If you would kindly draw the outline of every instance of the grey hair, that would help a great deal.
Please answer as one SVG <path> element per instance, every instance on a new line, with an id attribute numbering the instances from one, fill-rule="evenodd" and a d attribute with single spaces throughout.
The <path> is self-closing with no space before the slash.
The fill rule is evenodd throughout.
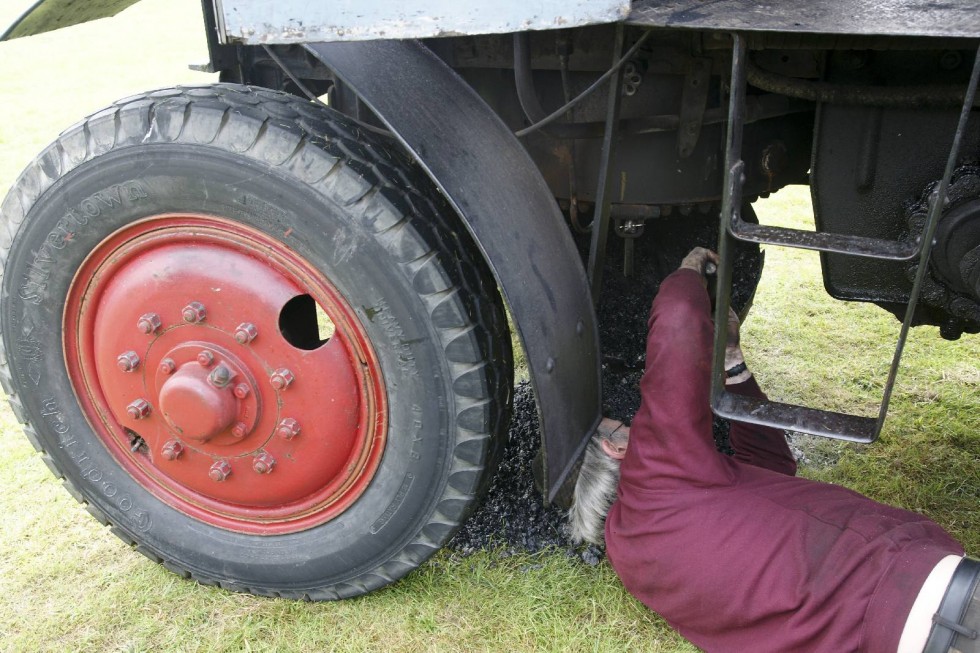
<path id="1" fill-rule="evenodd" d="M 595 433 L 587 446 L 579 475 L 575 485 L 573 502 L 569 510 L 569 533 L 573 542 L 577 544 L 585 542 L 604 546 L 604 534 L 606 518 L 616 496 L 620 473 L 620 461 L 612 458 L 603 451 L 600 444 L 602 437 Z"/>

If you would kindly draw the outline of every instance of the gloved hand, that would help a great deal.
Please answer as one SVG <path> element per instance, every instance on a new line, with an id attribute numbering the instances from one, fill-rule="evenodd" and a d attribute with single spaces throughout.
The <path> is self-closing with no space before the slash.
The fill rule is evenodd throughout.
<path id="1" fill-rule="evenodd" d="M 695 270 L 701 277 L 702 285 L 707 286 L 707 281 L 705 277 L 706 267 L 709 262 L 713 263 L 717 266 L 719 259 L 716 253 L 706 248 L 700 247 L 694 247 L 684 258 L 679 266 L 681 269 L 685 268 Z"/>

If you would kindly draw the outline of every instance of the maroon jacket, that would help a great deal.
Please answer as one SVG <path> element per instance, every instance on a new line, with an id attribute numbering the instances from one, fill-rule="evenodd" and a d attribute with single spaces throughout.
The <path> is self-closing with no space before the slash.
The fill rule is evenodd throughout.
<path id="1" fill-rule="evenodd" d="M 628 590 L 691 641 L 709 651 L 806 651 L 895 653 L 910 608 L 930 570 L 947 554 L 963 555 L 962 547 L 932 521 L 918 514 L 882 505 L 844 488 L 795 477 L 795 463 L 781 431 L 733 423 L 731 436 L 734 458 L 717 453 L 712 438 L 712 416 L 708 406 L 713 328 L 709 300 L 696 271 L 678 270 L 663 282 L 650 315 L 645 374 L 641 382 L 641 405 L 633 421 L 618 493 L 606 523 L 606 545 L 611 563 Z M 753 379 L 728 390 L 763 396 Z"/>

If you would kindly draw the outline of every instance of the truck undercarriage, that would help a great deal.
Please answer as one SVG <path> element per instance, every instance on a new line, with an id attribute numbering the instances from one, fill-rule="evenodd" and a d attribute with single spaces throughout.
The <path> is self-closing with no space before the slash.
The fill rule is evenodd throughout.
<path id="1" fill-rule="evenodd" d="M 519 10 L 469 22 L 418 20 L 380 2 L 362 23 L 347 15 L 328 20 L 287 3 L 274 12 L 252 2 L 204 2 L 205 29 L 218 86 L 151 93 L 120 102 L 65 134 L 30 166 L 3 205 L 12 238 L 6 246 L 3 327 L 5 351 L 22 351 L 24 341 L 55 350 L 50 360 L 13 355 L 3 379 L 40 438 L 64 450 L 60 466 L 88 493 L 82 459 L 97 455 L 164 510 L 176 533 L 189 521 L 238 536 L 243 551 L 260 551 L 264 536 L 317 537 L 336 559 L 386 529 L 388 535 L 343 570 L 324 562 L 316 578 L 290 577 L 281 584 L 240 571 L 232 585 L 324 599 L 360 594 L 406 574 L 441 545 L 472 509 L 494 467 L 509 414 L 512 368 L 504 305 L 525 351 L 541 420 L 546 500 L 565 502 L 584 446 L 601 415 L 600 346 L 593 306 L 600 301 L 606 251 L 621 247 L 628 277 L 637 243 L 668 218 L 675 225 L 664 251 L 707 245 L 720 251 L 716 314 L 747 307 L 762 271 L 761 244 L 820 250 L 825 288 L 834 298 L 875 303 L 904 322 L 878 416 L 866 417 L 732 397 L 720 387 L 724 327 L 716 335 L 713 404 L 718 415 L 867 443 L 882 429 L 908 328 L 929 323 L 949 339 L 980 332 L 980 127 L 974 119 L 980 13 L 964 0 L 929 9 L 901 1 L 842 9 L 834 2 L 789 2 L 763 13 L 754 3 L 596 2 L 593 14 L 517 20 Z M 217 565 L 196 545 L 181 549 L 107 497 L 91 497 L 112 520 L 129 524 L 129 537 L 205 579 Z M 791 183 L 811 186 L 815 233 L 758 225 L 751 203 Z M 72 18 L 73 2 L 40 2 L 3 36 L 13 38 L 119 11 L 129 3 L 89 3 L 89 13 Z M 340 432 L 338 449 L 322 452 L 299 433 L 322 421 Z M 235 484 L 248 472 L 271 478 L 265 490 Z M 77 455 L 66 449 L 79 429 L 92 449 Z M 131 322 L 147 341 L 114 334 L 119 324 Z M 59 279 L 50 262 L 69 260 Z M 341 412 L 323 412 L 327 395 Z M 340 379 L 326 390 L 309 382 Z"/>

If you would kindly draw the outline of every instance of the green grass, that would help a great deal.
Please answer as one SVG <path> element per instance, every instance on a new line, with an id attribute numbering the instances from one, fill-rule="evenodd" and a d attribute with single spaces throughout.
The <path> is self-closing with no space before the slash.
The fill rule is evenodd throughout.
<path id="1" fill-rule="evenodd" d="M 236 595 L 183 580 L 136 554 L 90 517 L 61 487 L 34 453 L 4 401 L 0 414 L 0 650 L 171 651 L 314 650 L 343 651 L 553 651 L 694 650 L 657 618 L 627 595 L 607 564 L 592 568 L 558 554 L 507 557 L 493 552 L 462 559 L 441 555 L 397 585 L 357 600 L 327 604 L 309 604 Z M 116 18 L 0 45 L 0 185 L 2 195 L 29 160 L 64 128 L 115 99 L 155 87 L 208 81 L 212 77 L 188 71 L 185 64 L 206 59 L 198 5 L 192 0 L 146 0 Z M 979 554 L 980 422 L 975 404 L 980 391 L 980 337 L 947 344 L 928 328 L 912 332 L 885 434 L 880 442 L 867 448 L 799 438 L 812 464 L 803 468 L 807 475 L 848 485 L 879 500 L 926 512 Z M 767 253 L 767 271 L 743 335 L 750 362 L 772 397 L 870 414 L 879 400 L 899 324 L 874 306 L 836 303 L 822 291 L 817 256 L 804 252 L 774 249 Z M 805 227 L 810 212 L 806 188 L 784 190 L 758 208 L 763 220 Z M 0 23 L 16 15 L 20 7 L 2 6 Z"/>

